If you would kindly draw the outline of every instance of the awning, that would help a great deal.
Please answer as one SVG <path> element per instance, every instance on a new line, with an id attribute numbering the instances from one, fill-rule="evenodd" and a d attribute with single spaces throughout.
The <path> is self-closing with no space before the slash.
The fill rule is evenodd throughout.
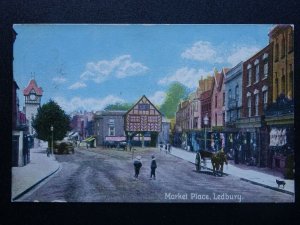
<path id="1" fill-rule="evenodd" d="M 95 140 L 95 138 L 94 137 L 90 137 L 84 140 L 85 142 L 89 142 Z"/>

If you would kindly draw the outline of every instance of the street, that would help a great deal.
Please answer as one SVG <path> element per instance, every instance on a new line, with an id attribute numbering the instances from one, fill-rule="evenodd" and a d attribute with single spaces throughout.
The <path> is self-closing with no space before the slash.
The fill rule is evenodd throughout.
<path id="1" fill-rule="evenodd" d="M 142 167 L 140 172 L 139 179 L 135 180 L 132 156 L 132 152 L 110 149 L 91 148 L 89 149 L 76 149 L 75 154 L 59 155 L 55 156 L 61 165 L 61 169 L 56 173 L 16 201 L 27 202 L 31 202 L 35 201 L 42 202 L 62 201 L 71 202 L 193 202 L 221 202 L 225 203 L 230 202 L 294 202 L 293 196 L 256 185 L 240 180 L 239 178 L 231 175 L 220 177 L 213 176 L 209 173 L 197 173 L 193 164 L 184 160 L 160 151 L 154 148 L 144 149 L 138 148 L 134 153 L 134 157 L 138 155 L 142 156 Z M 156 180 L 150 180 L 151 154 L 155 154 L 157 165 L 156 176 Z"/>

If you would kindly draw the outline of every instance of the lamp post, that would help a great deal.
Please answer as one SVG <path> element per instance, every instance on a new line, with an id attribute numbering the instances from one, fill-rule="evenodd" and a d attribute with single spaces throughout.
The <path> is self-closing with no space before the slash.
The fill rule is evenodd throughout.
<path id="1" fill-rule="evenodd" d="M 207 113 L 203 119 L 204 123 L 205 137 L 205 152 L 206 150 L 206 141 L 207 137 L 206 132 L 206 127 L 208 124 L 209 119 Z"/>
<path id="2" fill-rule="evenodd" d="M 51 149 L 52 147 L 51 151 L 52 155 L 53 155 L 53 134 L 54 128 L 52 124 L 50 128 L 51 129 L 52 135 L 52 140 Z"/>

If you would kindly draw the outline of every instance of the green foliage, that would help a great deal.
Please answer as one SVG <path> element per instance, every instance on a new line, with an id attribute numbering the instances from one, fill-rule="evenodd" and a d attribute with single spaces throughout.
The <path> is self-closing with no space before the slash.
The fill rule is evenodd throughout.
<path id="1" fill-rule="evenodd" d="M 174 82 L 172 83 L 171 83 L 167 91 L 165 100 L 162 105 L 161 104 L 160 110 L 166 117 L 170 119 L 174 117 L 177 110 L 178 105 L 181 99 L 186 99 L 188 96 L 189 92 L 187 87 L 182 84 L 178 82 Z"/>
<path id="2" fill-rule="evenodd" d="M 111 104 L 105 107 L 104 110 L 111 111 L 123 110 L 126 111 L 130 109 L 133 105 L 132 103 L 114 103 L 116 104 Z"/>
<path id="3" fill-rule="evenodd" d="M 53 141 L 60 140 L 62 140 L 70 129 L 70 119 L 69 115 L 66 114 L 57 103 L 52 100 L 49 101 L 49 102 L 45 104 L 38 108 L 38 111 L 36 116 L 33 120 L 32 125 L 35 130 L 37 134 L 37 138 L 41 140 L 48 141 L 49 145 L 50 144 L 52 140 L 52 136 L 51 125 L 52 125 L 54 129 L 53 134 Z"/>

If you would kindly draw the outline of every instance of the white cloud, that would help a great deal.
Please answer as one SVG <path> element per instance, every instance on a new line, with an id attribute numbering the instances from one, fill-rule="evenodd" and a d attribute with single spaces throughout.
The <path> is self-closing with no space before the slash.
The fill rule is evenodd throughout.
<path id="1" fill-rule="evenodd" d="M 55 97 L 54 99 L 62 108 L 64 111 L 69 112 L 80 110 L 85 110 L 90 111 L 94 110 L 95 111 L 99 110 L 103 110 L 107 105 L 112 104 L 119 102 L 121 102 L 119 103 L 125 102 L 124 99 L 111 95 L 105 96 L 107 97 L 96 99 L 98 98 L 88 98 L 74 97 L 71 99 L 67 99 L 63 97 Z"/>
<path id="2" fill-rule="evenodd" d="M 77 82 L 72 85 L 68 87 L 70 88 L 67 89 L 75 90 L 73 89 L 85 88 L 87 85 L 85 83 L 81 82 Z"/>
<path id="3" fill-rule="evenodd" d="M 253 55 L 261 49 L 255 46 L 244 46 L 242 47 L 237 47 L 233 50 L 229 56 L 228 55 L 227 62 L 232 66 L 234 66 L 238 64 L 239 62 L 244 61 L 251 57 Z"/>
<path id="4" fill-rule="evenodd" d="M 182 58 L 190 59 L 198 61 L 209 61 L 216 60 L 217 52 L 210 42 L 203 41 L 199 41 L 195 43 L 194 44 L 191 48 L 186 49 L 181 55 Z M 218 58 L 218 62 L 219 61 L 222 59 Z"/>
<path id="5" fill-rule="evenodd" d="M 153 104 L 157 105 L 161 105 L 163 102 L 166 96 L 166 93 L 162 91 L 159 91 L 155 92 L 151 97 L 150 95 L 149 99 Z"/>
<path id="6" fill-rule="evenodd" d="M 181 83 L 190 88 L 194 88 L 198 86 L 198 82 L 202 75 L 203 77 L 207 76 L 210 72 L 205 71 L 201 69 L 197 70 L 193 68 L 190 68 L 184 67 L 179 69 L 173 75 L 166 77 L 165 77 L 158 81 L 158 84 L 165 85 L 175 81 L 177 81 Z"/>
<path id="7" fill-rule="evenodd" d="M 148 70 L 148 68 L 142 64 L 138 62 L 133 62 L 131 56 L 129 55 L 122 55 L 110 61 L 104 60 L 96 62 L 91 62 L 87 63 L 86 67 L 86 71 L 81 74 L 80 78 L 84 80 L 92 80 L 97 83 L 100 83 L 104 81 L 110 76 L 114 76 L 118 78 L 124 78 L 129 76 L 140 75 L 146 71 Z"/>
<path id="8" fill-rule="evenodd" d="M 66 78 L 62 77 L 54 77 L 52 80 L 54 83 L 59 84 L 65 83 L 67 80 Z"/>

